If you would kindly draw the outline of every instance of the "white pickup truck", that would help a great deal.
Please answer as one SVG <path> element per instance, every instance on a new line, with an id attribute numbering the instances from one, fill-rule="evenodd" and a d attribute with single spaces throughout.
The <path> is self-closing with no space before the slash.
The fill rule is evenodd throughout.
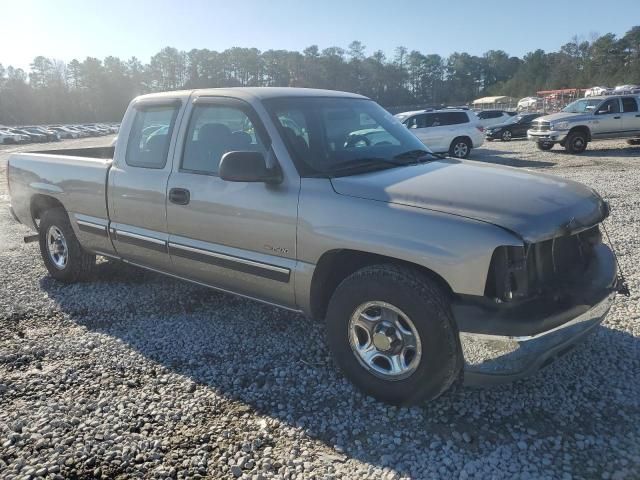
<path id="1" fill-rule="evenodd" d="M 613 253 L 601 239 L 599 225 L 609 214 L 608 204 L 592 189 L 569 180 L 432 154 L 403 124 L 374 102 L 359 95 L 330 91 L 286 88 L 197 90 L 147 95 L 131 101 L 115 147 L 16 154 L 8 159 L 8 178 L 12 213 L 17 220 L 34 229 L 45 265 L 53 277 L 66 283 L 88 278 L 99 255 L 290 309 L 326 321 L 328 344 L 344 374 L 366 392 L 389 403 L 410 404 L 436 397 L 462 376 L 467 384 L 509 380 L 530 374 L 563 353 L 600 324 L 621 287 Z"/>

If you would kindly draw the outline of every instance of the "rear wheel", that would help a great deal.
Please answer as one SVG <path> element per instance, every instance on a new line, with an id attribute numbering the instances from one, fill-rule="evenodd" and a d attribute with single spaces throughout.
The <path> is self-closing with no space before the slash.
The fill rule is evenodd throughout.
<path id="1" fill-rule="evenodd" d="M 392 265 L 375 265 L 357 271 L 342 282 L 332 296 L 327 313 L 327 329 L 329 345 L 339 366 L 347 378 L 366 393 L 378 399 L 392 404 L 411 405 L 435 398 L 448 389 L 458 376 L 462 363 L 458 336 L 447 296 L 433 280 L 411 269 Z"/>
<path id="2" fill-rule="evenodd" d="M 465 159 L 469 156 L 472 146 L 472 145 L 469 139 L 464 137 L 459 137 L 454 139 L 450 146 L 449 153 L 453 157 Z"/>
<path id="3" fill-rule="evenodd" d="M 551 150 L 553 148 L 554 144 L 550 142 L 536 142 L 538 150 L 539 149 L 545 151 Z"/>
<path id="4" fill-rule="evenodd" d="M 574 154 L 578 154 L 584 152 L 587 147 L 588 142 L 587 135 L 583 132 L 577 131 L 575 132 L 571 132 L 567 137 L 565 141 L 565 150 L 570 153 Z"/>
<path id="5" fill-rule="evenodd" d="M 72 283 L 86 278 L 92 271 L 95 264 L 95 255 L 90 254 L 82 248 L 74 233 L 65 210 L 61 208 L 52 208 L 43 213 L 39 226 L 39 241 L 42 258 L 48 271 L 53 278 L 68 283 Z"/>
<path id="6" fill-rule="evenodd" d="M 625 142 L 629 145 L 635 146 L 640 145 L 640 139 L 630 139 Z"/>

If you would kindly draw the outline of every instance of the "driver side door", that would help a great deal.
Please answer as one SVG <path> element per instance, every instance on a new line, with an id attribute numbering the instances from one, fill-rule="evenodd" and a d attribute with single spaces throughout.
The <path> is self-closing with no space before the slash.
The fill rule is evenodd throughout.
<path id="1" fill-rule="evenodd" d="M 432 113 L 426 113 L 413 116 L 407 122 L 407 128 L 424 144 L 430 149 L 435 152 L 441 152 L 444 136 L 444 132 L 437 119 L 436 114 Z"/>
<path id="2" fill-rule="evenodd" d="M 611 98 L 602 103 L 595 112 L 595 121 L 598 128 L 592 129 L 592 137 L 597 138 L 605 138 L 619 135 L 622 130 L 622 118 L 619 98 Z"/>
<path id="3" fill-rule="evenodd" d="M 181 128 L 182 150 L 176 153 L 172 172 L 168 182 L 167 223 L 169 238 L 168 246 L 174 274 L 231 292 L 288 307 L 295 307 L 293 274 L 296 263 L 296 239 L 297 209 L 300 180 L 285 175 L 282 182 L 276 185 L 257 182 L 235 182 L 223 180 L 218 174 L 221 157 L 229 151 L 251 151 L 274 156 L 268 134 L 258 115 L 248 103 L 230 98 L 201 96 L 191 106 L 188 122 Z"/>

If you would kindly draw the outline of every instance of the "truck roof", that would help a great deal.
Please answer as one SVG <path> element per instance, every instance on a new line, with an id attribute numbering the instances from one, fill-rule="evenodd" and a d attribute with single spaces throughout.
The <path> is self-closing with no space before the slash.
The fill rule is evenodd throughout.
<path id="1" fill-rule="evenodd" d="M 292 87 L 231 87 L 229 88 L 215 88 L 173 91 L 142 95 L 137 99 L 147 99 L 167 97 L 171 98 L 182 97 L 187 97 L 194 93 L 200 96 L 212 95 L 213 96 L 229 96 L 247 99 L 251 98 L 261 100 L 286 97 L 331 97 L 354 98 L 366 99 L 367 97 L 357 94 L 347 92 L 332 90 Z"/>

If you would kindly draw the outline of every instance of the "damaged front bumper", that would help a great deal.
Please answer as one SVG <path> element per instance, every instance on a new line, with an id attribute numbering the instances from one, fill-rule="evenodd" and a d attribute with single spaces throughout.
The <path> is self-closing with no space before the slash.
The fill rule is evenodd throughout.
<path id="1" fill-rule="evenodd" d="M 595 253 L 594 259 L 583 277 L 583 283 L 549 298 L 539 299 L 523 305 L 499 305 L 491 306 L 477 302 L 461 301 L 453 306 L 453 312 L 460 330 L 460 338 L 464 360 L 464 383 L 468 385 L 482 385 L 512 381 L 534 373 L 568 351 L 601 323 L 612 305 L 618 287 L 616 261 L 612 251 L 602 243 Z"/>

